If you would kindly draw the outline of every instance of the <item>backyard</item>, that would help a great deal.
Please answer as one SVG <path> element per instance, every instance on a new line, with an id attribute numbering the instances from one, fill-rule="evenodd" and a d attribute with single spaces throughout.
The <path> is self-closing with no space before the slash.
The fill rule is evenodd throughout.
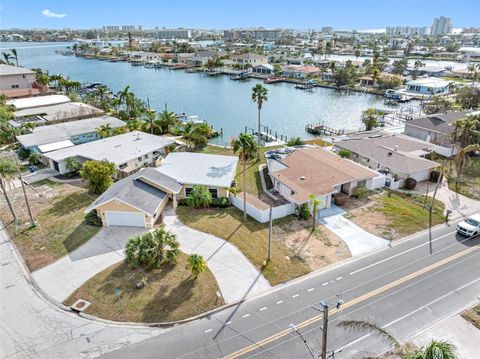
<path id="1" fill-rule="evenodd" d="M 460 179 L 456 185 L 456 177 L 454 176 L 447 177 L 449 186 L 450 189 L 472 199 L 480 200 L 480 157 L 470 157 L 467 163 Z"/>
<path id="2" fill-rule="evenodd" d="M 188 207 L 181 206 L 176 209 L 180 220 L 192 228 L 215 235 L 228 241 L 237 246 L 264 275 L 271 284 L 275 285 L 303 275 L 313 270 L 350 256 L 348 249 L 343 241 L 325 228 L 320 224 L 315 232 L 311 231 L 311 221 L 302 221 L 292 216 L 274 221 L 272 248 L 272 260 L 264 268 L 264 262 L 267 258 L 268 244 L 268 223 L 260 223 L 251 218 L 244 224 L 243 219 L 243 212 L 233 207 L 222 209 L 192 209 Z"/>
<path id="3" fill-rule="evenodd" d="M 342 207 L 348 212 L 347 217 L 352 221 L 367 231 L 376 235 L 381 236 L 387 234 L 394 228 L 398 238 L 403 237 L 428 228 L 429 226 L 429 211 L 423 205 L 425 201 L 425 197 L 420 195 L 410 195 L 402 192 L 385 190 L 380 193 L 372 193 L 360 199 L 356 199 L 350 198 L 346 204 Z M 432 225 L 440 224 L 444 222 L 443 212 L 444 204 L 436 199 L 432 219 Z M 429 204 L 432 200 L 428 197 L 426 203 Z"/>
<path id="4" fill-rule="evenodd" d="M 84 220 L 84 209 L 97 197 L 89 192 L 80 181 L 73 184 L 62 184 L 44 180 L 26 188 L 33 215 L 36 222 L 36 227 L 30 227 L 27 209 L 21 188 L 17 188 L 8 192 L 20 222 L 17 225 L 11 222 L 11 215 L 4 200 L 0 204 L 1 213 L 0 217 L 3 223 L 7 224 L 8 232 L 18 248 L 30 270 L 34 271 L 66 255 L 83 244 L 96 234 L 101 227 L 87 225 Z"/>
<path id="5" fill-rule="evenodd" d="M 146 271 L 141 268 L 133 269 L 125 262 L 118 263 L 106 269 L 90 279 L 79 288 L 65 301 L 65 305 L 71 305 L 78 299 L 83 299 L 93 303 L 87 308 L 86 313 L 106 319 L 117 321 L 142 322 L 149 323 L 181 320 L 195 316 L 215 308 L 224 304 L 223 299 L 217 297 L 218 285 L 213 275 L 208 269 L 202 273 L 194 280 L 186 266 L 187 256 L 182 253 L 178 256 L 176 265 L 166 264 L 157 269 Z M 137 288 L 136 284 L 146 279 L 146 285 L 142 288 Z M 120 290 L 119 299 L 117 296 L 118 290 Z"/>

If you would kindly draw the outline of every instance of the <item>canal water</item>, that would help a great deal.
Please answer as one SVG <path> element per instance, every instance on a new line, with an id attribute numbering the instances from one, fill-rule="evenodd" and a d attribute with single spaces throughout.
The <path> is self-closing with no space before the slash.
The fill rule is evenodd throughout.
<path id="1" fill-rule="evenodd" d="M 229 143 L 231 139 L 247 127 L 256 128 L 257 118 L 257 106 L 251 100 L 251 89 L 258 81 L 253 79 L 246 81 L 231 81 L 228 76 L 211 77 L 197 73 L 187 73 L 182 70 L 154 69 L 135 66 L 122 62 L 114 63 L 60 55 L 54 52 L 64 50 L 71 43 L 0 43 L 0 51 L 17 48 L 20 66 L 46 69 L 51 73 L 60 74 L 82 82 L 101 82 L 117 92 L 128 85 L 137 96 L 149 101 L 151 107 L 161 111 L 167 106 L 169 110 L 190 115 L 198 115 L 218 130 L 223 129 L 224 137 L 217 139 L 217 144 Z M 362 111 L 370 107 L 396 109 L 400 107 L 387 107 L 381 96 L 355 93 L 347 94 L 329 89 L 317 88 L 312 91 L 295 90 L 292 84 L 283 83 L 272 85 L 266 85 L 269 91 L 268 100 L 262 107 L 262 124 L 267 126 L 279 135 L 304 138 L 311 137 L 305 131 L 305 124 L 320 123 L 339 129 L 357 130 L 363 127 L 360 120 Z M 405 109 L 418 106 L 417 101 L 402 105 Z"/>

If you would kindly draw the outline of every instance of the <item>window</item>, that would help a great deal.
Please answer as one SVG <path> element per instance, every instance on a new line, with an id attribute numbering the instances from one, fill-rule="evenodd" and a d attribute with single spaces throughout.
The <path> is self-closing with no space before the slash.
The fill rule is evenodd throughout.
<path id="1" fill-rule="evenodd" d="M 209 188 L 209 192 L 212 194 L 212 198 L 218 198 L 218 189 L 214 188 Z"/>
<path id="2" fill-rule="evenodd" d="M 357 188 L 362 188 L 366 187 L 366 180 L 361 180 L 363 181 L 358 181 L 357 184 Z"/>
<path id="3" fill-rule="evenodd" d="M 149 157 L 149 156 L 147 153 L 145 156 L 144 154 L 144 159 L 148 159 Z"/>
<path id="4" fill-rule="evenodd" d="M 187 197 L 191 194 L 192 190 L 192 188 L 190 187 L 185 187 L 185 196 Z"/>
<path id="5" fill-rule="evenodd" d="M 12 85 L 10 86 L 14 89 L 18 89 L 19 87 L 19 85 Z"/>
<path id="6" fill-rule="evenodd" d="M 127 163 L 126 163 L 119 165 L 119 169 L 122 170 L 128 166 Z"/>
<path id="7" fill-rule="evenodd" d="M 142 162 L 142 157 L 138 157 L 137 160 L 137 162 Z"/>

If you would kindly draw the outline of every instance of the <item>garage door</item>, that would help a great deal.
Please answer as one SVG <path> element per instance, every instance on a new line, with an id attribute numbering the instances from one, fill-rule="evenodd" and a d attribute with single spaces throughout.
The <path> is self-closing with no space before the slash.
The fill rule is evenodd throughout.
<path id="1" fill-rule="evenodd" d="M 120 226 L 141 227 L 145 227 L 145 218 L 144 220 L 145 215 L 143 213 L 133 212 L 108 211 L 107 211 L 106 216 L 107 222 L 109 226 Z"/>

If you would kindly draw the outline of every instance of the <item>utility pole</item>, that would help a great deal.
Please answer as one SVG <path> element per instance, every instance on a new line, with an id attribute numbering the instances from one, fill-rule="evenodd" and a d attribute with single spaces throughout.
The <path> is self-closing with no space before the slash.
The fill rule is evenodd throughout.
<path id="1" fill-rule="evenodd" d="M 19 174 L 19 178 L 21 183 L 24 196 L 31 224 L 32 227 L 36 226 L 36 224 L 34 220 L 26 191 L 25 185 L 18 160 L 16 156 L 14 154 L 15 161 Z"/>
<path id="2" fill-rule="evenodd" d="M 267 263 L 270 262 L 271 258 L 272 250 L 272 220 L 272 206 L 270 206 L 269 217 L 269 233 L 268 250 L 268 254 Z"/>
<path id="3" fill-rule="evenodd" d="M 321 302 L 321 303 L 323 310 L 323 316 L 322 345 L 322 359 L 327 359 L 327 341 L 328 321 L 328 312 L 329 308 L 327 304 L 325 302 Z"/>

